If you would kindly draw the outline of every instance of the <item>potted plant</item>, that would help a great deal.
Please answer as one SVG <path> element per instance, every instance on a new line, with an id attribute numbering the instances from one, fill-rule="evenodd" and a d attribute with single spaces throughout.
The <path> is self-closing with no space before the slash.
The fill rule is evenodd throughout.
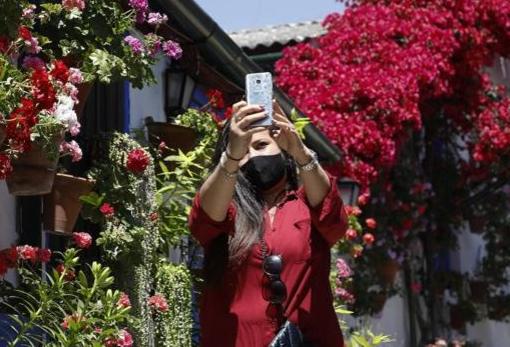
<path id="1" fill-rule="evenodd" d="M 74 226 L 81 210 L 83 204 L 80 197 L 91 192 L 95 181 L 60 173 L 56 173 L 54 185 L 50 194 L 44 196 L 43 213 L 43 221 L 45 230 L 55 233 L 71 234 L 74 230 Z"/>
<path id="2" fill-rule="evenodd" d="M 173 150 L 175 151 L 180 150 L 185 153 L 186 153 L 193 149 L 197 142 L 198 138 L 197 132 L 192 128 L 177 124 L 160 122 L 154 122 L 152 118 L 148 117 L 146 120 L 146 124 L 148 132 L 148 137 L 152 147 L 159 148 L 163 151 L 163 154 L 169 154 L 169 150 Z"/>
<path id="3" fill-rule="evenodd" d="M 69 69 L 63 61 L 56 60 L 47 65 L 41 59 L 35 58 L 25 66 L 25 82 L 29 87 L 30 92 L 26 94 L 18 101 L 18 105 L 8 115 L 6 121 L 6 132 L 7 148 L 4 152 L 8 154 L 12 162 L 12 173 L 7 176 L 7 182 L 10 193 L 14 195 L 38 195 L 50 193 L 59 156 L 64 153 L 72 156 L 73 161 L 81 160 L 81 150 L 75 141 L 64 141 L 64 137 L 67 132 L 72 136 L 79 134 L 80 126 L 76 114 L 73 109 L 76 102 L 76 90 L 75 83 L 79 83 L 82 79 L 80 71 L 76 69 Z"/>

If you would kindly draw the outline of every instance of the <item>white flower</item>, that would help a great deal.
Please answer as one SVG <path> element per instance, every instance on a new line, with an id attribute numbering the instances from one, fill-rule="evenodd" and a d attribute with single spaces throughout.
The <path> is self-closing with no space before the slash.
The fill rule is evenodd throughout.
<path id="1" fill-rule="evenodd" d="M 69 131 L 77 128 L 79 129 L 79 125 L 78 121 L 77 116 L 73 108 L 75 103 L 71 97 L 67 95 L 60 95 L 58 98 L 57 105 L 56 109 L 54 113 L 54 117 L 65 125 Z"/>

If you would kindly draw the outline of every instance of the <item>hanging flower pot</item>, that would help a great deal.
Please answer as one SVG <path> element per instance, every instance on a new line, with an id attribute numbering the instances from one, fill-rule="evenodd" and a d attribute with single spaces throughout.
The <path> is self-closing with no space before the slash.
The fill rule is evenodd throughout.
<path id="1" fill-rule="evenodd" d="M 42 149 L 40 145 L 34 142 L 30 150 L 21 154 L 20 157 L 12 161 L 13 171 L 6 179 L 6 181 L 10 194 L 17 196 L 25 196 L 42 195 L 50 193 L 53 185 L 56 170 L 58 162 L 58 157 L 54 158 L 49 158 L 46 152 Z M 55 138 L 55 147 L 62 142 L 63 136 Z"/>
<path id="2" fill-rule="evenodd" d="M 163 141 L 167 148 L 173 150 L 180 150 L 184 152 L 187 152 L 193 149 L 198 139 L 198 134 L 193 129 L 175 124 L 159 122 L 154 122 L 149 118 L 146 123 L 148 131 L 149 142 L 155 147 L 159 146 Z"/>
<path id="3" fill-rule="evenodd" d="M 50 232 L 61 234 L 72 234 L 76 221 L 80 213 L 83 204 L 80 200 L 80 196 L 85 195 L 91 192 L 94 185 L 94 181 L 59 173 L 56 175 L 53 187 L 51 193 L 44 196 L 43 217 L 44 229 Z"/>
<path id="4" fill-rule="evenodd" d="M 382 281 L 386 284 L 389 285 L 393 284 L 393 283 L 395 279 L 396 275 L 400 269 L 400 264 L 395 260 L 391 259 L 384 262 L 380 265 L 377 268 L 377 273 Z"/>

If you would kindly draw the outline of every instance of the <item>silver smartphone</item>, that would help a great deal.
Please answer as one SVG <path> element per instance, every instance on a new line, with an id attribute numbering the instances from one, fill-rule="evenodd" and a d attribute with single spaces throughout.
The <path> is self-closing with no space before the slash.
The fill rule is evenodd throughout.
<path id="1" fill-rule="evenodd" d="M 252 73 L 246 75 L 246 89 L 247 103 L 261 105 L 268 114 L 266 118 L 262 119 L 251 124 L 251 126 L 272 126 L 273 104 L 272 102 L 273 98 L 273 92 L 272 75 L 268 72 L 264 72 L 262 73 Z"/>

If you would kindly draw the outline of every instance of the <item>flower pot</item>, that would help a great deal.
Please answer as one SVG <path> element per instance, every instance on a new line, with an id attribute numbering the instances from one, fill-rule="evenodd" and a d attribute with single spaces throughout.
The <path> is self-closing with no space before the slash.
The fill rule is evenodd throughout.
<path id="1" fill-rule="evenodd" d="M 32 147 L 29 151 L 22 153 L 18 159 L 13 160 L 12 164 L 13 168 L 13 172 L 6 179 L 6 181 L 10 194 L 17 196 L 25 196 L 42 195 L 50 193 L 53 185 L 55 172 L 58 162 L 58 158 L 53 159 L 49 159 L 41 147 L 36 143 L 32 143 Z M 60 142 L 63 139 L 59 138 Z"/>
<path id="2" fill-rule="evenodd" d="M 381 281 L 387 285 L 392 285 L 395 279 L 396 275 L 400 269 L 400 264 L 396 261 L 392 259 L 389 260 L 384 262 L 380 265 L 377 268 L 377 273 L 380 277 Z"/>
<path id="3" fill-rule="evenodd" d="M 69 234 L 73 232 L 76 221 L 80 213 L 83 204 L 80 200 L 80 196 L 85 195 L 92 191 L 94 185 L 94 181 L 68 175 L 64 174 L 57 174 L 54 183 L 51 193 L 44 196 L 43 217 L 44 229 L 50 232 L 58 234 Z"/>
<path id="4" fill-rule="evenodd" d="M 488 292 L 488 283 L 484 281 L 478 281 L 480 280 L 476 281 L 471 281 L 469 282 L 471 294 L 471 300 L 474 302 L 479 303 L 483 303 L 487 302 Z"/>
<path id="5" fill-rule="evenodd" d="M 175 124 L 159 122 L 147 122 L 149 140 L 152 145 L 157 148 L 162 140 L 170 150 L 180 150 L 186 153 L 194 148 L 198 138 L 198 134 L 193 129 Z M 167 155 L 170 153 L 163 153 Z"/>
<path id="6" fill-rule="evenodd" d="M 78 99 L 79 103 L 74 106 L 74 110 L 79 120 L 82 113 L 88 97 L 93 87 L 93 83 L 92 82 L 88 82 L 86 83 L 82 83 L 78 85 L 77 84 L 78 94 Z"/>

